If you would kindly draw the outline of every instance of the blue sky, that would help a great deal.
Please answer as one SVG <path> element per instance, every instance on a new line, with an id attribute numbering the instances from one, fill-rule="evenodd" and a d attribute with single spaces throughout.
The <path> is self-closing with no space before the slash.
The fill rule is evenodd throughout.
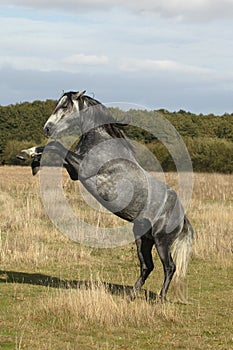
<path id="1" fill-rule="evenodd" d="M 155 109 L 164 108 L 172 111 L 182 109 L 195 112 L 222 114 L 226 112 L 233 113 L 233 47 L 232 43 L 233 31 L 233 0 L 152 0 L 136 1 L 90 0 L 45 0 L 20 0 L 10 1 L 0 0 L 0 43 L 1 47 L 0 62 L 0 104 L 5 105 L 18 102 L 49 98 L 57 99 L 63 90 L 86 90 L 104 103 L 121 101 L 139 104 Z"/>

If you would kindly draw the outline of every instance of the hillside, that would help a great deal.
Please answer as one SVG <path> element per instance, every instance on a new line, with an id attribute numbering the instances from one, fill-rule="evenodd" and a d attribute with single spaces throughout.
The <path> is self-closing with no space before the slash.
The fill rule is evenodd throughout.
<path id="1" fill-rule="evenodd" d="M 178 112 L 170 112 L 165 110 L 153 111 L 132 110 L 124 112 L 114 108 L 110 108 L 112 113 L 117 119 L 119 116 L 129 120 L 144 120 L 149 116 L 155 119 L 158 113 L 167 119 L 176 129 L 183 139 L 189 151 L 193 164 L 194 171 L 199 171 L 233 173 L 233 114 L 225 114 L 221 116 L 209 115 L 196 115 L 192 113 L 181 110 Z M 16 153 L 23 148 L 46 143 L 45 139 L 42 132 L 42 127 L 55 106 L 55 101 L 51 100 L 42 101 L 26 102 L 14 105 L 4 106 L 0 106 L 0 161 L 4 161 L 8 164 L 21 164 L 15 158 Z M 172 159 L 164 145 L 152 134 L 137 127 L 132 126 L 125 127 L 126 134 L 132 139 L 145 143 L 151 152 L 155 154 L 161 165 L 164 171 L 169 171 L 174 170 L 175 166 Z"/>

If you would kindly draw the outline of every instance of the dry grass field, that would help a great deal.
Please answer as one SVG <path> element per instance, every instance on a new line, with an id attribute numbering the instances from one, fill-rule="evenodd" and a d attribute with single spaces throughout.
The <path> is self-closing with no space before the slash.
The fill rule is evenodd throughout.
<path id="1" fill-rule="evenodd" d="M 196 174 L 192 200 L 189 210 L 189 216 L 195 230 L 195 240 L 187 278 L 190 304 L 183 305 L 176 302 L 171 290 L 169 294 L 170 302 L 162 304 L 156 302 L 155 296 L 162 284 L 163 275 L 160 261 L 154 252 L 155 268 L 148 280 L 143 291 L 134 302 L 128 302 L 126 296 L 136 280 L 139 270 L 135 247 L 133 243 L 113 249 L 99 249 L 80 245 L 70 240 L 55 229 L 46 214 L 41 201 L 38 176 L 32 177 L 29 167 L 0 167 L 0 349 L 20 350 L 24 349 L 49 350 L 87 350 L 92 349 L 107 350 L 162 349 L 233 349 L 233 214 L 233 175 L 209 174 Z M 80 195 L 77 182 L 73 183 L 64 174 L 63 185 L 67 200 L 77 215 L 96 226 L 96 233 L 101 226 L 113 227 L 124 223 L 113 215 L 91 210 Z M 176 188 L 176 175 L 171 173 L 166 175 L 167 183 Z"/>

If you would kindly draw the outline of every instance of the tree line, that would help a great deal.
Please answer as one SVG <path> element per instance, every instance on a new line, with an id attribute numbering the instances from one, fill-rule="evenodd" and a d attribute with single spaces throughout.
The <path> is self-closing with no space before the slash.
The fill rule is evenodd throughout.
<path id="1" fill-rule="evenodd" d="M 166 120 L 173 126 L 181 136 L 189 152 L 192 162 L 194 171 L 205 172 L 212 172 L 233 173 L 233 114 L 226 114 L 218 116 L 212 114 L 206 115 L 201 114 L 197 115 L 183 110 L 176 112 L 170 112 L 164 109 L 155 111 L 132 110 L 125 112 L 116 108 L 110 108 L 112 115 L 117 119 L 128 121 L 129 125 L 124 127 L 124 131 L 129 138 L 145 145 L 156 158 L 164 171 L 174 171 L 176 168 L 173 160 L 163 142 L 163 138 L 169 138 L 169 131 L 165 128 L 161 127 L 161 120 Z M 16 154 L 22 149 L 37 145 L 46 144 L 47 140 L 43 135 L 42 128 L 45 122 L 55 107 L 56 101 L 52 100 L 43 101 L 25 102 L 7 106 L 0 106 L 0 163 L 5 164 L 14 165 L 22 163 L 16 159 Z M 153 120 L 153 126 L 159 121 L 157 127 L 156 132 L 150 132 L 150 124 L 145 129 L 131 124 L 146 125 L 148 120 Z M 141 161 L 144 166 L 150 167 L 150 164 L 146 164 L 149 158 L 141 154 Z"/>

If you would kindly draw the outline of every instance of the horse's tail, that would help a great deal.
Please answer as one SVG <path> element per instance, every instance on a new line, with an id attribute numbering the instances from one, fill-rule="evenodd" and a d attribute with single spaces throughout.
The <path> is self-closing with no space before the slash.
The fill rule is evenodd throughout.
<path id="1" fill-rule="evenodd" d="M 181 302 L 186 302 L 186 297 L 185 282 L 185 278 L 188 266 L 190 254 L 191 253 L 193 238 L 193 229 L 187 217 L 185 215 L 184 220 L 183 228 L 182 230 L 174 242 L 172 246 L 172 257 L 176 266 L 176 271 L 174 275 L 173 282 L 173 286 L 176 295 Z"/>

